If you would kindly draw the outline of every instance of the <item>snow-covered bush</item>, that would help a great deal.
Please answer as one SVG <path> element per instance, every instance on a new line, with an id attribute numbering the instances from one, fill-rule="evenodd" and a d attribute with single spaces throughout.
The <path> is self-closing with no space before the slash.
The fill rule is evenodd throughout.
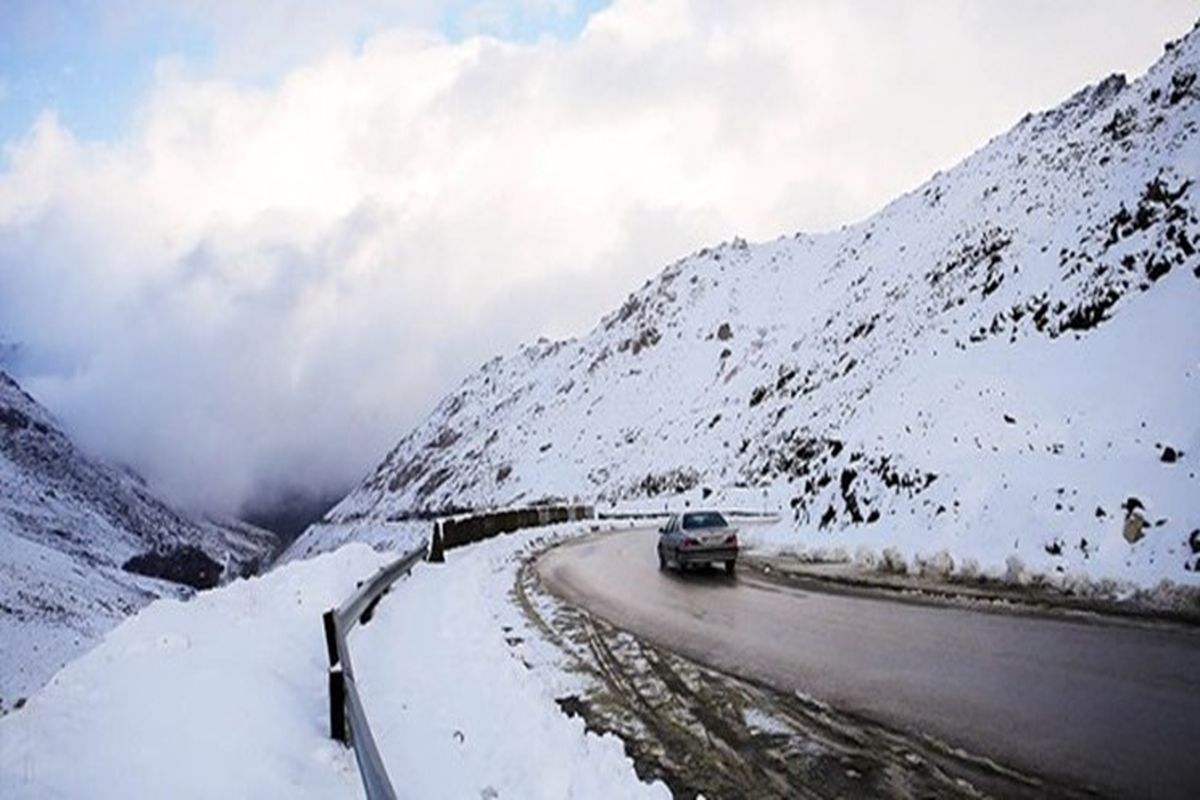
<path id="1" fill-rule="evenodd" d="M 883 550 L 882 554 L 882 558 L 879 568 L 880 572 L 902 575 L 908 573 L 908 565 L 906 560 L 902 553 L 895 547 L 890 547 Z"/>
<path id="2" fill-rule="evenodd" d="M 878 559 L 874 551 L 865 546 L 859 546 L 856 550 L 853 563 L 856 568 L 861 571 L 874 571 L 878 564 Z"/>
<path id="3" fill-rule="evenodd" d="M 1006 583 L 1017 585 L 1026 585 L 1029 580 L 1029 574 L 1023 559 L 1015 553 L 1008 556 L 1005 563 L 1006 567 L 1004 578 Z"/>
<path id="4" fill-rule="evenodd" d="M 958 567 L 957 576 L 963 580 L 972 581 L 978 581 L 982 576 L 982 571 L 978 560 L 974 558 L 969 557 L 962 560 Z"/>
<path id="5" fill-rule="evenodd" d="M 955 563 L 953 558 L 947 550 L 943 549 L 928 558 L 919 557 L 915 559 L 915 564 L 918 574 L 922 576 L 944 580 L 950 577 L 954 570 Z"/>

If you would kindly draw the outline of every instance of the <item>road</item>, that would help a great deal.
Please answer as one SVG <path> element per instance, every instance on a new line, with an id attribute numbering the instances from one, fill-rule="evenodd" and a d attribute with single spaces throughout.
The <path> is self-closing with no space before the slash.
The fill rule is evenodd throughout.
<path id="1" fill-rule="evenodd" d="M 1194 798 L 1200 793 L 1200 632 L 1179 628 L 981 611 L 777 583 L 743 569 L 734 579 L 715 571 L 684 574 L 657 570 L 655 531 L 640 529 L 596 536 L 552 549 L 537 562 L 538 575 L 551 592 L 646 640 L 713 667 L 787 691 L 800 691 L 835 706 L 984 755 L 1010 766 L 1123 797 Z"/>

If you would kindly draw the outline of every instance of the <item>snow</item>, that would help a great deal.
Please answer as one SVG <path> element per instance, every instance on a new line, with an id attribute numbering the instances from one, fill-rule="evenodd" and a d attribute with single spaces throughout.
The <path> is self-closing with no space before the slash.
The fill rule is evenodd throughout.
<path id="1" fill-rule="evenodd" d="M 399 597 L 381 604 L 367 632 L 351 643 L 355 668 L 367 700 L 372 727 L 390 773 L 414 797 L 486 797 L 489 788 L 499 797 L 558 798 L 669 797 L 666 787 L 638 783 L 619 738 L 585 734 L 583 720 L 566 718 L 553 699 L 582 689 L 580 680 L 559 671 L 557 651 L 538 636 L 509 597 L 521 555 L 535 542 L 544 542 L 585 529 L 576 523 L 504 535 L 469 547 L 448 551 L 446 566 L 418 570 L 402 591 L 420 602 L 396 602 Z M 399 711 L 386 717 L 374 713 L 375 704 Z"/>
<path id="2" fill-rule="evenodd" d="M 353 543 L 327 555 L 285 565 L 262 577 L 238 581 L 187 601 L 158 600 L 112 631 L 99 646 L 58 673 L 25 707 L 0 719 L 0 795 L 6 798 L 105 797 L 360 797 L 362 789 L 351 752 L 328 738 L 327 664 L 320 616 L 394 555 Z M 585 733 L 582 721 L 564 716 L 553 702 L 558 693 L 577 690 L 578 679 L 562 671 L 555 649 L 536 635 L 509 599 L 522 554 L 536 544 L 583 530 L 577 523 L 504 536 L 447 554 L 446 565 L 421 565 L 386 596 L 370 623 L 352 632 L 349 643 L 368 717 L 393 782 L 402 796 L 563 798 L 668 797 L 665 786 L 640 784 L 618 738 Z"/>
<path id="3" fill-rule="evenodd" d="M 817 236 L 799 234 L 753 245 L 738 239 L 671 264 L 581 339 L 537 343 L 484 365 L 438 405 L 329 516 L 330 523 L 362 525 L 452 507 L 498 507 L 559 498 L 658 510 L 703 506 L 779 511 L 786 521 L 763 547 L 893 550 L 909 561 L 946 551 L 955 562 L 1002 573 L 1013 558 L 1035 571 L 1153 585 L 1165 580 L 1200 586 L 1188 540 L 1200 523 L 1200 323 L 1200 94 L 1200 28 L 1169 48 L 1149 73 L 1131 84 L 1113 77 L 1022 123 L 862 223 Z M 1129 498 L 1144 505 L 1146 537 L 1132 546 L 1123 537 Z M 312 530 L 305 547 L 315 553 L 344 541 Z M 1185 454 L 1173 464 L 1160 458 L 1168 446 Z"/>
<path id="4" fill-rule="evenodd" d="M 278 558 L 278 563 L 285 563 L 331 550 L 350 542 L 360 542 L 368 544 L 378 550 L 409 551 L 431 535 L 433 522 L 429 520 L 390 521 L 368 518 L 363 520 L 331 523 L 319 522 L 306 529 Z"/>
<path id="5" fill-rule="evenodd" d="M 353 590 L 356 581 L 374 571 L 386 559 L 360 544 L 328 556 L 202 594 L 191 601 L 157 600 L 113 630 L 99 645 L 58 673 L 24 708 L 0 719 L 0 794 L 6 798 L 85 797 L 350 796 L 360 790 L 351 755 L 327 738 L 326 661 L 320 623 L 321 612 Z"/>
<path id="6" fill-rule="evenodd" d="M 0 370 L 0 711 L 13 707 L 70 660 L 87 649 L 128 614 L 159 597 L 182 597 L 192 594 L 191 588 L 126 572 L 120 567 L 129 557 L 151 550 L 180 545 L 198 546 L 224 567 L 224 578 L 259 568 L 279 544 L 274 534 L 242 523 L 191 519 L 153 496 L 139 479 L 125 471 L 87 456 L 66 436 L 49 413 Z"/>
<path id="7" fill-rule="evenodd" d="M 0 713 L 40 687 L 52 674 L 92 646 L 127 614 L 157 597 L 184 594 L 189 590 L 159 581 L 132 575 L 108 566 L 88 566 L 58 550 L 5 531 L 0 520 L 0 608 L 6 612 L 0 614 Z"/>

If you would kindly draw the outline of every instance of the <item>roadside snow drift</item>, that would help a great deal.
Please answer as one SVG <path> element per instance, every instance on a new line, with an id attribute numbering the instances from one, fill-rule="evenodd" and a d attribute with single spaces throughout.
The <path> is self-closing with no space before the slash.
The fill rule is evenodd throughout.
<path id="1" fill-rule="evenodd" d="M 208 592 L 189 602 L 158 600 L 113 631 L 99 646 L 61 671 L 23 708 L 0 719 L 0 798 L 255 797 L 361 798 L 362 789 L 352 753 L 328 738 L 327 664 L 320 616 L 393 556 L 354 543 L 335 552 Z M 353 632 L 349 642 L 369 718 L 394 784 L 404 797 L 593 798 L 667 796 L 664 787 L 639 784 L 617 738 L 585 734 L 582 721 L 565 718 L 554 705 L 554 689 L 572 681 L 557 671 L 550 646 L 537 643 L 508 599 L 522 552 L 533 534 L 515 534 L 451 554 L 443 567 L 420 566 L 384 598 L 372 623 Z M 533 670 L 509 641 L 518 636 L 545 660 Z"/>

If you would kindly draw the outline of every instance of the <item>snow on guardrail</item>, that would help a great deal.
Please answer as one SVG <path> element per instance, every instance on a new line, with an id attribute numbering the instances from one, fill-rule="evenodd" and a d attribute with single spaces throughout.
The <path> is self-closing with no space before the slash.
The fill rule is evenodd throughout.
<path id="1" fill-rule="evenodd" d="M 443 550 L 465 545 L 518 529 L 593 518 L 594 510 L 591 506 L 573 505 L 569 506 L 541 506 L 459 515 L 435 521 L 432 539 L 424 541 L 359 585 L 358 589 L 338 607 L 324 612 L 323 622 L 329 661 L 330 734 L 333 739 L 353 747 L 367 800 L 394 800 L 396 795 L 370 729 L 354 675 L 347 640 L 348 633 L 357 625 L 369 622 L 377 604 L 396 581 L 409 574 L 418 561 L 443 562 Z"/>
<path id="2" fill-rule="evenodd" d="M 396 795 L 370 730 L 355 680 L 346 637 L 355 625 L 368 622 L 375 606 L 396 580 L 410 573 L 415 564 L 426 556 L 428 544 L 424 542 L 396 561 L 382 568 L 339 607 L 325 611 L 323 619 L 329 659 L 330 729 L 331 737 L 353 747 L 368 800 L 392 800 Z"/>

